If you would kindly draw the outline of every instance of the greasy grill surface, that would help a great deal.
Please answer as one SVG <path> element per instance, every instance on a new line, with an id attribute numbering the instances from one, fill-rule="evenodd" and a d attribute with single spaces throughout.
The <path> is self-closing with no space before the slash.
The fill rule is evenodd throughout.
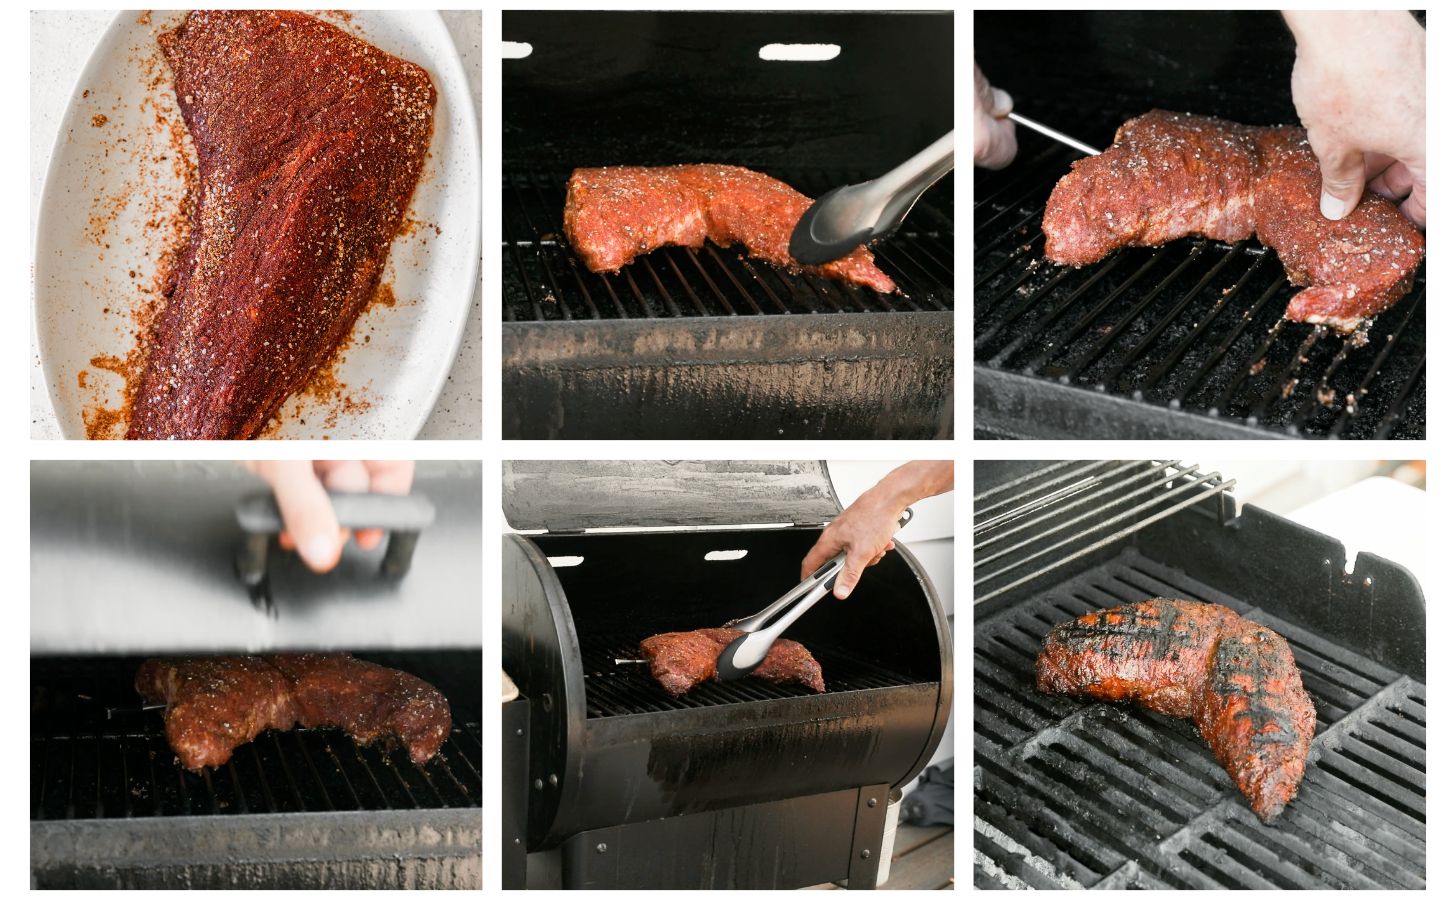
<path id="1" fill-rule="evenodd" d="M 416 674 L 441 690 L 450 700 L 455 722 L 439 756 L 423 767 L 416 767 L 402 748 L 386 752 L 383 746 L 361 747 L 337 729 L 296 729 L 287 733 L 267 732 L 239 748 L 227 765 L 195 775 L 181 768 L 165 738 L 159 711 L 142 712 L 131 681 L 142 658 L 34 658 L 31 662 L 31 816 L 35 820 L 224 815 L 259 813 L 480 807 L 482 800 L 482 761 L 479 656 L 477 652 L 357 653 L 366 659 Z M 108 721 L 106 707 L 129 708 Z"/>
<path id="2" fill-rule="evenodd" d="M 975 718 L 975 886 L 1195 888 L 1422 888 L 1425 882 L 1425 685 L 1129 550 L 1120 556 L 976 623 L 974 663 Z M 1033 666 L 1042 638 L 1054 625 L 1099 608 L 1152 597 L 1167 596 L 1224 604 L 1287 638 L 1316 709 L 1317 727 L 1307 772 L 1296 797 L 1270 827 L 1260 824 L 1189 724 L 1132 706 L 1087 702 L 1036 692 Z"/>
<path id="3" fill-rule="evenodd" d="M 1288 283 L 1276 255 L 1250 240 L 1231 245 L 1190 238 L 1152 249 L 1125 249 L 1080 270 L 1046 263 L 1042 216 L 1051 189 L 1077 154 L 1020 129 L 1021 154 L 1011 167 L 999 173 L 978 172 L 975 180 L 974 355 L 977 369 L 1026 380 L 1045 407 L 1027 416 L 1055 420 L 1058 408 L 1073 409 L 1092 393 L 1125 399 L 1173 420 L 1174 436 L 1274 436 L 1348 438 L 1423 438 L 1425 423 L 1425 281 L 1423 264 L 1411 293 L 1376 319 L 1367 336 L 1341 337 L 1314 326 L 1284 322 L 1280 316 L 1297 289 Z M 1058 121 L 1057 125 L 1078 133 L 1074 122 Z"/>
<path id="4" fill-rule="evenodd" d="M 638 637 L 627 635 L 585 635 L 580 637 L 588 716 L 592 718 L 708 707 L 737 703 L 817 696 L 812 689 L 796 683 L 777 684 L 750 676 L 726 683 L 711 681 L 696 687 L 679 697 L 673 697 L 651 677 L 649 666 L 642 664 L 617 665 L 614 659 L 639 659 Z M 895 687 L 915 683 L 914 679 L 891 672 L 865 660 L 839 654 L 814 644 L 806 644 L 823 671 L 826 693 Z"/>
<path id="5" fill-rule="evenodd" d="M 952 176 L 929 190 L 897 233 L 872 245 L 877 265 L 896 282 L 903 294 L 883 295 L 869 289 L 781 268 L 747 257 L 741 247 L 665 248 L 640 258 L 615 274 L 592 274 L 578 258 L 563 234 L 563 213 L 568 173 L 514 172 L 503 178 L 503 320 L 512 321 L 679 318 L 683 317 L 935 311 L 953 310 L 953 241 Z M 871 173 L 828 174 L 774 171 L 769 173 L 814 198 L 838 185 L 872 178 Z"/>

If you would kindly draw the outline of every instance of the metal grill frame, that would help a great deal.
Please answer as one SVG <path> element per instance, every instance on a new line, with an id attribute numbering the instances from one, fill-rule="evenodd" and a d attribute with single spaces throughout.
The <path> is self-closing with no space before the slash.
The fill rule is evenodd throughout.
<path id="1" fill-rule="evenodd" d="M 1281 314 L 1293 292 L 1274 253 L 1249 240 L 1230 245 L 1190 238 L 1150 249 L 1127 248 L 1081 270 L 1045 263 L 1040 222 L 1047 195 L 1076 155 L 1025 131 L 1024 160 L 975 201 L 975 337 L 976 429 L 984 437 L 1230 438 L 1363 437 L 1424 437 L 1425 390 L 1424 264 L 1411 293 L 1375 320 L 1368 333 L 1339 337 L 1324 327 L 1286 322 Z M 1379 380 L 1393 368 L 1395 380 L 1388 388 Z"/>

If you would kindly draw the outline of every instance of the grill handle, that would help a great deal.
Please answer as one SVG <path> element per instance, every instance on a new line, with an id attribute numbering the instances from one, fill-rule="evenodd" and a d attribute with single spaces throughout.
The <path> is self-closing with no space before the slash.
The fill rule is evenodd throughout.
<path id="1" fill-rule="evenodd" d="M 421 532 L 434 522 L 435 508 L 428 498 L 420 494 L 396 495 L 377 493 L 329 492 L 329 497 L 340 526 L 351 529 L 379 528 L 389 532 L 388 543 L 381 565 L 381 574 L 387 577 L 399 577 L 407 573 Z M 238 575 L 246 586 L 261 584 L 265 576 L 267 555 L 272 536 L 281 532 L 284 524 L 277 502 L 270 492 L 261 492 L 244 498 L 235 506 L 235 518 L 245 534 L 245 541 L 237 560 Z"/>

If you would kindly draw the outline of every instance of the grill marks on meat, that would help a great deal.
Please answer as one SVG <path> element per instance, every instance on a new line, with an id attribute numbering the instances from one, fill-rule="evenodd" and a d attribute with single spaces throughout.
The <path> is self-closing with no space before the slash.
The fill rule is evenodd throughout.
<path id="1" fill-rule="evenodd" d="M 1164 715 L 1191 719 L 1259 818 L 1268 825 L 1294 796 L 1303 775 L 1316 724 L 1315 711 L 1286 640 L 1273 632 L 1221 605 L 1158 598 L 1094 612 L 1051 629 L 1036 662 L 1037 688 L 1042 691 L 1110 701 L 1131 700 Z"/>
<path id="2" fill-rule="evenodd" d="M 640 644 L 640 652 L 649 663 L 652 676 L 673 696 L 681 696 L 698 685 L 717 677 L 717 658 L 726 647 L 744 632 L 731 628 L 707 628 L 688 632 L 665 633 L 644 639 Z M 821 667 L 804 646 L 792 640 L 776 639 L 762 663 L 750 674 L 777 683 L 800 683 L 819 694 L 825 691 Z"/>
<path id="3" fill-rule="evenodd" d="M 173 73 L 178 103 L 197 150 L 200 188 L 188 247 L 180 261 L 170 298 L 148 338 L 147 362 L 132 410 L 129 439 L 229 439 L 257 437 L 289 395 L 301 390 L 343 342 L 372 295 L 422 169 L 432 132 L 435 92 L 427 72 L 313 17 L 288 11 L 196 11 L 159 40 Z"/>
<path id="4" fill-rule="evenodd" d="M 339 653 L 278 655 L 262 657 L 212 657 L 147 660 L 138 670 L 134 686 L 147 703 L 165 703 L 164 724 L 168 741 L 186 768 L 194 771 L 226 764 L 235 749 L 269 729 L 284 731 L 295 727 L 340 727 L 361 745 L 398 739 L 416 764 L 422 765 L 435 756 L 449 733 L 451 723 L 449 702 L 432 686 L 413 675 Z"/>
<path id="5" fill-rule="evenodd" d="M 873 255 L 862 246 L 839 260 L 821 266 L 799 267 L 787 250 L 793 230 L 812 201 L 785 183 L 758 172 L 736 166 L 703 164 L 660 167 L 617 167 L 576 169 L 569 179 L 564 217 L 566 236 L 592 272 L 615 272 L 638 256 L 668 245 L 700 247 L 709 239 L 723 247 L 741 243 L 751 256 L 796 271 L 801 269 L 884 293 L 897 291 L 894 282 L 876 266 Z"/>
<path id="6" fill-rule="evenodd" d="M 1130 120 L 1119 129 L 1112 146 L 1099 156 L 1078 160 L 1052 191 L 1043 220 L 1047 258 L 1056 263 L 1080 266 L 1093 263 L 1123 246 L 1153 246 L 1194 234 L 1225 242 L 1255 237 L 1276 251 L 1291 283 L 1308 288 L 1293 297 L 1285 314 L 1289 320 L 1327 325 L 1348 333 L 1407 294 L 1424 253 L 1424 236 L 1388 200 L 1368 192 L 1354 212 L 1341 221 L 1326 220 L 1320 212 L 1321 181 L 1318 164 L 1300 127 L 1251 127 L 1217 119 L 1158 110 Z"/>

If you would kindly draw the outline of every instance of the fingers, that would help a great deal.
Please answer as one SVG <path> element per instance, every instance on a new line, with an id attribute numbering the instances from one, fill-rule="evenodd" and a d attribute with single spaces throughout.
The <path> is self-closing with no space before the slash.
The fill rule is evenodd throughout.
<path id="1" fill-rule="evenodd" d="M 873 554 L 867 554 L 855 548 L 850 548 L 846 553 L 845 565 L 835 580 L 834 595 L 837 599 L 843 600 L 848 598 L 858 583 L 865 568 L 871 564 Z"/>
<path id="2" fill-rule="evenodd" d="M 1333 220 L 1342 219 L 1355 209 L 1364 193 L 1365 183 L 1364 154 L 1345 146 L 1320 148 L 1312 133 L 1310 139 L 1311 146 L 1319 160 L 1323 184 L 1320 209 L 1325 218 Z"/>
<path id="3" fill-rule="evenodd" d="M 315 572 L 327 572 L 338 564 L 344 540 L 325 488 L 309 461 L 268 461 L 250 467 L 266 481 L 274 492 L 283 520 L 288 544 L 295 546 L 300 557 Z"/>
<path id="4" fill-rule="evenodd" d="M 825 530 L 801 562 L 800 581 L 808 578 L 813 572 L 838 553 L 841 548 L 836 544 L 830 536 L 830 532 Z"/>
<path id="5" fill-rule="evenodd" d="M 363 465 L 369 473 L 370 490 L 379 493 L 398 495 L 408 494 L 411 488 L 415 464 L 411 461 L 364 461 Z M 366 550 L 373 550 L 383 542 L 385 532 L 381 529 L 363 529 L 356 532 L 355 539 L 359 546 Z"/>
<path id="6" fill-rule="evenodd" d="M 1009 165 L 1016 155 L 1017 147 L 1014 124 L 1005 117 L 1012 111 L 1013 101 L 1007 91 L 992 87 L 977 65 L 975 69 L 975 117 L 973 125 L 974 164 L 986 168 L 999 169 Z"/>
<path id="7" fill-rule="evenodd" d="M 1414 181 L 1409 168 L 1402 163 L 1391 161 L 1386 167 L 1374 174 L 1367 185 L 1370 190 L 1391 201 L 1398 202 L 1409 195 L 1412 191 Z"/>
<path id="8" fill-rule="evenodd" d="M 1399 207 L 1401 212 L 1414 223 L 1422 228 L 1426 226 L 1425 191 L 1424 184 L 1417 184 L 1408 198 Z"/>

